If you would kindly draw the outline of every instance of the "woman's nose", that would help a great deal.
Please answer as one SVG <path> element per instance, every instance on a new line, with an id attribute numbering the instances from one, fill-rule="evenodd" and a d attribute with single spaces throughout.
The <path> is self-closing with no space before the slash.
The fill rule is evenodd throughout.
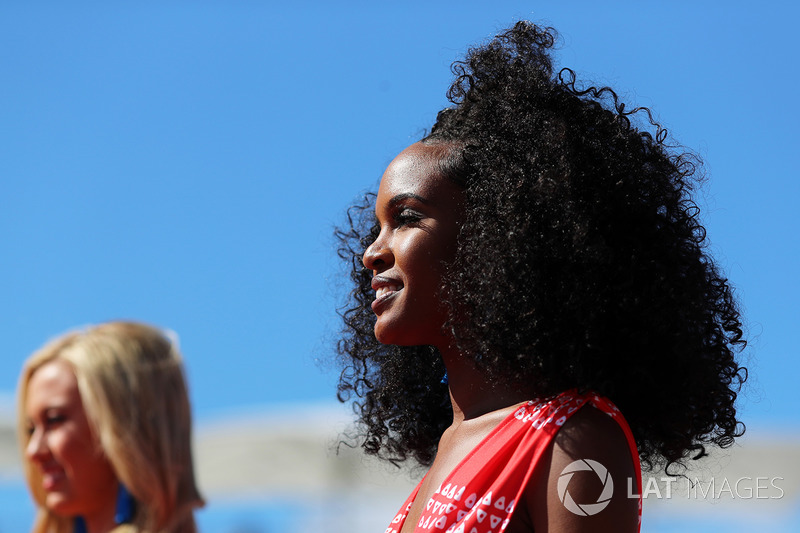
<path id="1" fill-rule="evenodd" d="M 362 262 L 367 269 L 375 271 L 385 270 L 393 265 L 393 256 L 390 248 L 385 243 L 383 239 L 378 239 L 367 248 L 362 258 Z"/>
<path id="2" fill-rule="evenodd" d="M 43 432 L 39 430 L 34 430 L 27 444 L 25 451 L 28 460 L 35 461 L 43 457 L 47 452 L 47 448 Z"/>

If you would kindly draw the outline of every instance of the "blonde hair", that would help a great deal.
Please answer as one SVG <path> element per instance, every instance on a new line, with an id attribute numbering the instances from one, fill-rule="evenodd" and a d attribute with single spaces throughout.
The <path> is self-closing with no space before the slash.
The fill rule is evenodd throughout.
<path id="1" fill-rule="evenodd" d="M 86 415 L 115 474 L 137 501 L 136 511 L 132 524 L 119 527 L 114 531 L 188 533 L 197 532 L 192 510 L 204 504 L 195 483 L 191 447 L 191 414 L 181 356 L 174 341 L 154 327 L 134 322 L 110 322 L 79 331 L 71 332 L 49 342 L 28 359 L 23 368 L 18 389 L 18 433 L 25 471 L 30 489 L 39 508 L 32 533 L 69 533 L 73 527 L 70 519 L 55 515 L 46 508 L 39 469 L 34 467 L 24 453 L 29 439 L 25 409 L 28 384 L 32 376 L 41 366 L 56 359 L 68 362 L 73 368 Z"/>

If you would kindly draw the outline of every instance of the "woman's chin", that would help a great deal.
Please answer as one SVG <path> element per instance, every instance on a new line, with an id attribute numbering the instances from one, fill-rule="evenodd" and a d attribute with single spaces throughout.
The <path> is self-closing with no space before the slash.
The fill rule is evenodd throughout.
<path id="1" fill-rule="evenodd" d="M 384 329 L 380 328 L 376 325 L 374 332 L 376 338 L 381 344 L 388 345 L 404 345 L 397 340 L 397 335 L 388 332 Z"/>
<path id="2" fill-rule="evenodd" d="M 375 326 L 374 333 L 376 338 L 381 344 L 388 345 L 396 345 L 405 346 L 412 345 L 404 341 L 406 336 L 403 331 L 397 331 L 399 329 L 386 324 L 382 324 L 380 318 L 379 319 Z"/>
<path id="3" fill-rule="evenodd" d="M 46 494 L 45 507 L 50 511 L 56 515 L 64 517 L 72 517 L 80 514 L 79 510 L 75 509 L 71 498 L 66 494 L 60 491 L 53 491 Z"/>
<path id="4" fill-rule="evenodd" d="M 375 324 L 374 332 L 375 336 L 379 343 L 386 345 L 407 346 L 421 346 L 435 344 L 431 342 L 430 335 L 422 335 L 417 332 L 409 331 L 408 328 L 392 327 L 389 325 L 383 325 L 379 322 Z"/>

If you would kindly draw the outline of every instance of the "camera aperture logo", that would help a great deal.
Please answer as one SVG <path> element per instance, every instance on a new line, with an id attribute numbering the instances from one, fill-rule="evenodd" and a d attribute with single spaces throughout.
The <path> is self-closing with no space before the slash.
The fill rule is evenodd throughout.
<path id="1" fill-rule="evenodd" d="M 583 516 L 589 516 L 597 514 L 603 510 L 609 503 L 613 495 L 614 485 L 610 474 L 602 464 L 596 461 L 589 459 L 582 459 L 572 462 L 563 469 L 559 477 L 557 484 L 558 495 L 560 500 L 568 510 L 575 514 Z M 568 491 L 568 486 L 575 473 L 580 471 L 593 471 L 603 485 L 601 493 L 595 503 L 576 503 Z"/>
<path id="2" fill-rule="evenodd" d="M 734 500 L 749 500 L 782 499 L 786 493 L 780 483 L 786 478 L 779 476 L 746 476 L 735 479 L 719 478 L 702 479 L 695 477 L 691 479 L 686 476 L 668 476 L 659 478 L 649 477 L 642 481 L 640 485 L 633 478 L 627 477 L 627 498 L 642 500 L 647 498 L 670 499 L 677 496 L 690 500 L 698 499 L 719 501 L 727 499 Z M 609 504 L 614 494 L 614 483 L 611 475 L 607 468 L 599 462 L 591 459 L 579 459 L 566 466 L 559 475 L 557 486 L 558 497 L 567 510 L 579 516 L 593 516 L 604 510 Z M 602 486 L 600 494 L 595 502 L 576 502 L 569 491 L 569 485 L 575 475 L 584 471 L 574 483 L 595 483 L 583 476 L 596 475 Z M 685 493 L 673 486 L 682 482 L 687 486 Z M 641 495 L 634 492 L 635 485 L 641 487 Z"/>

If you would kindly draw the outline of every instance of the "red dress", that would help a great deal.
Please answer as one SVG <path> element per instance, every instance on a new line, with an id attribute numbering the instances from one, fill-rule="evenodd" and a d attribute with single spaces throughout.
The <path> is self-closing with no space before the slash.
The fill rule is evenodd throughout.
<path id="1" fill-rule="evenodd" d="M 545 402 L 532 401 L 522 405 L 499 424 L 470 452 L 448 476 L 427 503 L 414 532 L 471 533 L 499 533 L 505 529 L 541 457 L 562 425 L 587 402 L 615 419 L 626 436 L 636 474 L 637 494 L 641 495 L 641 469 L 637 449 L 630 428 L 617 407 L 607 399 L 592 393 L 579 394 L 574 389 Z M 578 514 L 591 515 L 601 511 L 607 504 L 613 489 L 613 480 L 601 464 L 591 460 L 579 460 L 569 465 L 560 476 L 558 486 L 559 496 L 567 508 Z M 593 470 L 604 483 L 604 489 L 597 502 L 586 504 L 576 504 L 569 495 L 568 484 L 573 472 L 579 470 Z M 399 533 L 422 483 L 420 482 L 384 533 Z M 639 495 L 639 524 L 641 520 L 642 499 Z"/>

